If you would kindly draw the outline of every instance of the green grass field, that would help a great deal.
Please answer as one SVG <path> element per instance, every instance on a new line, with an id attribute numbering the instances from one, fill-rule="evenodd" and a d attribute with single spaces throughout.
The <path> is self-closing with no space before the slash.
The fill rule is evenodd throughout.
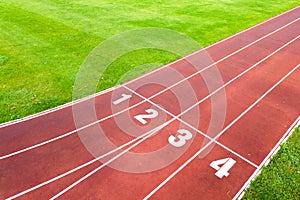
<path id="1" fill-rule="evenodd" d="M 0 0 L 0 123 L 24 117 L 71 101 L 74 81 L 79 68 L 89 52 L 101 42 L 110 37 L 125 31 L 146 27 L 158 27 L 171 29 L 179 32 L 199 42 L 202 46 L 206 46 L 276 15 L 299 5 L 299 0 L 211 0 L 198 1 L 194 0 L 186 0 L 182 1 L 168 0 L 137 1 L 129 0 L 116 1 L 106 0 L 101 1 L 93 0 L 52 0 L 26 0 Z M 272 163 L 254 183 L 246 195 L 247 199 L 270 199 L 283 197 L 287 199 L 296 198 L 300 193 L 299 175 L 300 171 L 299 146 L 299 130 L 293 136 L 275 158 Z M 98 91 L 114 86 L 122 75 L 136 66 L 143 64 L 145 61 L 155 63 L 167 63 L 178 58 L 173 55 L 153 49 L 128 53 L 113 63 L 105 73 L 98 86 Z M 150 67 L 139 71 L 143 73 L 149 71 Z M 276 188 L 285 188 L 286 185 L 288 189 L 279 190 Z M 139 75 L 134 73 L 132 77 Z"/>
<path id="2" fill-rule="evenodd" d="M 268 166 L 263 169 L 261 174 L 252 182 L 250 187 L 245 194 L 244 199 L 277 199 L 284 200 L 282 199 L 290 200 L 294 199 L 297 200 L 299 199 L 300 191 L 300 161 L 299 157 L 300 153 L 300 125 L 294 131 L 291 137 L 281 147 L 279 151 L 271 160 Z"/>

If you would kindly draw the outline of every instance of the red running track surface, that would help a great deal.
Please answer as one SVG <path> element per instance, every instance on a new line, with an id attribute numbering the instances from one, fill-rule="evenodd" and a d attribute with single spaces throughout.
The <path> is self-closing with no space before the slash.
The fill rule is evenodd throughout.
<path id="1" fill-rule="evenodd" d="M 299 39 L 300 29 L 300 6 L 217 43 L 127 83 L 89 97 L 22 119 L 6 123 L 0 125 L 0 199 L 47 199 L 51 198 L 66 199 L 197 199 L 235 199 L 239 196 L 288 136 L 292 128 L 299 124 L 300 106 L 300 68 L 300 43 Z M 139 119 L 146 114 L 149 118 Z"/>

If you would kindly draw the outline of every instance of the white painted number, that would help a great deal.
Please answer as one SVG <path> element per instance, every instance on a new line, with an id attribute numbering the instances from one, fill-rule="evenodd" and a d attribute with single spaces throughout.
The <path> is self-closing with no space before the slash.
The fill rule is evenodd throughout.
<path id="1" fill-rule="evenodd" d="M 140 122 L 140 123 L 145 124 L 148 122 L 144 119 L 152 119 L 158 116 L 158 112 L 156 110 L 152 109 L 148 109 L 145 111 L 149 114 L 143 114 L 135 116 L 134 118 Z"/>
<path id="2" fill-rule="evenodd" d="M 169 143 L 174 146 L 177 147 L 183 147 L 181 146 L 185 145 L 186 141 L 191 139 L 192 137 L 192 133 L 187 130 L 183 129 L 179 129 L 181 130 L 178 130 L 179 135 L 178 136 L 174 136 L 172 134 L 168 139 Z"/>
<path id="3" fill-rule="evenodd" d="M 221 179 L 222 178 L 225 176 L 229 176 L 229 172 L 228 172 L 233 166 L 236 162 L 234 159 L 230 158 L 226 158 L 222 159 L 211 162 L 210 166 L 216 170 L 218 171 L 214 174 Z M 223 166 L 220 166 L 221 165 Z"/>
<path id="4" fill-rule="evenodd" d="M 112 102 L 114 103 L 112 104 L 117 105 L 131 98 L 132 96 L 133 95 L 122 94 L 122 97 L 119 99 Z"/>

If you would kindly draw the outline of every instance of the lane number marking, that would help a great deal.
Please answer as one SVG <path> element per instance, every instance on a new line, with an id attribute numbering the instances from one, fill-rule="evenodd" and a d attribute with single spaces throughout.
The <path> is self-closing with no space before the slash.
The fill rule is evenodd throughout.
<path id="1" fill-rule="evenodd" d="M 141 123 L 145 125 L 148 122 L 144 119 L 152 119 L 158 116 L 158 111 L 157 111 L 153 109 L 149 109 L 145 110 L 147 114 L 143 114 L 135 116 L 134 118 L 140 122 Z"/>
<path id="2" fill-rule="evenodd" d="M 112 104 L 117 105 L 131 98 L 132 96 L 133 95 L 122 94 L 122 97 L 119 99 L 112 102 L 114 103 Z"/>
<path id="3" fill-rule="evenodd" d="M 192 133 L 190 131 L 183 129 L 181 129 L 177 131 L 180 134 L 177 136 L 172 136 L 174 135 L 169 136 L 168 140 L 170 144 L 174 146 L 175 147 L 181 147 L 185 145 L 186 141 L 191 139 L 192 137 Z"/>
<path id="4" fill-rule="evenodd" d="M 229 172 L 228 172 L 233 166 L 236 162 L 234 159 L 230 158 L 226 158 L 218 160 L 217 160 L 210 163 L 210 166 L 216 170 L 218 171 L 214 174 L 219 178 L 221 179 L 225 176 L 227 177 L 229 176 Z"/>

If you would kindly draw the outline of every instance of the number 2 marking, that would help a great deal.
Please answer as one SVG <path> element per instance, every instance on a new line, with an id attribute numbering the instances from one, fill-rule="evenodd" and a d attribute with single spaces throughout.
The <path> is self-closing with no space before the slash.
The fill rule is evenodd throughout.
<path id="1" fill-rule="evenodd" d="M 112 104 L 117 105 L 131 98 L 132 96 L 133 95 L 122 94 L 122 97 L 119 99 L 112 102 L 114 103 Z"/>
<path id="2" fill-rule="evenodd" d="M 143 114 L 135 116 L 134 118 L 140 122 L 140 123 L 145 124 L 148 122 L 144 119 L 152 119 L 158 116 L 158 112 L 156 110 L 152 109 L 148 109 L 145 111 L 149 114 Z"/>
<path id="3" fill-rule="evenodd" d="M 218 171 L 214 174 L 221 179 L 225 176 L 229 176 L 229 172 L 228 172 L 233 166 L 236 162 L 234 159 L 230 158 L 226 158 L 218 160 L 217 160 L 210 163 L 210 166 L 216 170 Z M 220 166 L 221 165 L 223 166 Z"/>
<path id="4" fill-rule="evenodd" d="M 179 129 L 181 130 L 178 130 L 179 135 L 177 137 L 173 136 L 174 135 L 169 136 L 168 140 L 170 144 L 176 147 L 181 147 L 185 145 L 186 141 L 191 139 L 192 137 L 192 133 L 187 130 L 183 129 Z"/>

